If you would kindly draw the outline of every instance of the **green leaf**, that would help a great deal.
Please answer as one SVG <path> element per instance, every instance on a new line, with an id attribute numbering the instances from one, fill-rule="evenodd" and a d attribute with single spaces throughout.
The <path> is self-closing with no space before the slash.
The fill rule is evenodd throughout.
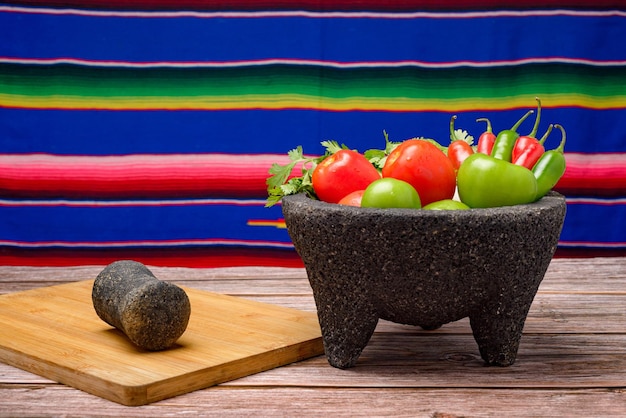
<path id="1" fill-rule="evenodd" d="M 348 147 L 343 144 L 341 146 L 337 141 L 331 140 L 326 140 L 321 142 L 321 145 L 325 147 L 326 151 L 326 155 L 331 155 L 337 152 L 342 149 L 348 149 Z"/>
<path id="2" fill-rule="evenodd" d="M 303 150 L 302 146 L 297 146 L 296 148 L 289 151 L 288 154 L 290 160 L 294 161 L 298 161 L 304 158 L 303 154 Z"/>
<path id="3" fill-rule="evenodd" d="M 466 142 L 471 146 L 474 142 L 474 137 L 471 135 L 469 135 L 468 131 L 460 129 L 455 129 L 453 134 L 454 138 L 452 138 L 453 142 L 455 140 L 460 140 Z"/>
<path id="4" fill-rule="evenodd" d="M 383 150 L 377 149 L 371 149 L 364 152 L 364 156 L 379 170 L 382 170 L 386 161 L 387 157 L 401 142 L 393 142 L 389 140 L 389 137 L 386 131 L 382 131 L 385 139 L 385 147 Z"/>
<path id="5" fill-rule="evenodd" d="M 384 165 L 387 155 L 384 150 L 372 149 L 364 152 L 364 156 L 378 169 L 382 169 Z"/>
<path id="6" fill-rule="evenodd" d="M 274 162 L 269 170 L 270 177 L 266 178 L 268 197 L 266 201 L 265 207 L 270 207 L 280 202 L 283 197 L 288 195 L 300 193 L 305 193 L 313 198 L 317 198 L 312 187 L 312 173 L 316 165 L 327 155 L 320 157 L 304 157 L 302 145 L 288 152 L 290 163 L 283 165 Z M 291 176 L 293 171 L 299 163 L 302 167 L 300 176 Z"/>
<path id="7" fill-rule="evenodd" d="M 279 187 L 275 187 L 277 188 L 269 189 L 268 192 L 268 197 L 266 201 L 265 207 L 269 207 L 273 206 L 278 203 L 279 203 L 283 196 L 282 192 Z"/>
<path id="8" fill-rule="evenodd" d="M 277 163 L 273 163 L 269 171 L 270 177 L 266 181 L 269 188 L 274 188 L 286 182 L 293 169 L 295 166 L 295 162 L 282 166 Z"/>

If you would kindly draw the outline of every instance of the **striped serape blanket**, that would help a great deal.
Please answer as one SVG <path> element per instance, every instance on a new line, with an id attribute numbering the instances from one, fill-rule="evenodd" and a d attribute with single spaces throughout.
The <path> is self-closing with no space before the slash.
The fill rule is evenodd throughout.
<path id="1" fill-rule="evenodd" d="M 456 125 L 478 138 L 486 126 L 475 119 L 488 116 L 495 131 L 508 128 L 541 97 L 543 108 L 539 134 L 551 123 L 561 123 L 567 130 L 566 156 L 568 167 L 556 189 L 567 197 L 568 211 L 556 256 L 626 256 L 626 8 L 621 1 L 423 1 L 270 1 L 122 0 L 62 1 L 1 1 L 0 11 L 0 265 L 61 265 L 104 264 L 127 257 L 153 265 L 203 267 L 247 266 L 302 266 L 284 226 L 280 206 L 265 208 L 267 170 L 273 162 L 286 162 L 287 152 L 300 144 L 311 155 L 323 152 L 320 141 L 332 139 L 361 151 L 384 147 L 384 131 L 395 141 L 416 137 L 434 138 L 446 146 L 450 117 L 457 114 Z M 556 148 L 562 138 L 556 129 L 546 141 L 546 149 Z M 531 120 L 520 127 L 522 134 L 531 131 Z"/>

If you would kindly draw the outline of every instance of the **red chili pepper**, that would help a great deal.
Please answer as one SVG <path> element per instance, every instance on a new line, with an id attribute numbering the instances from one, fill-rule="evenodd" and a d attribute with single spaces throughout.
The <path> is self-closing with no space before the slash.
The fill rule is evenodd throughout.
<path id="1" fill-rule="evenodd" d="M 514 164 L 523 166 L 531 170 L 544 153 L 545 151 L 543 144 L 553 129 L 553 125 L 551 124 L 544 135 L 540 140 L 530 137 L 520 137 L 516 144 L 516 149 L 519 142 L 521 150 L 517 155 L 513 157 L 513 162 Z"/>
<path id="2" fill-rule="evenodd" d="M 477 146 L 476 152 L 485 154 L 490 155 L 494 144 L 496 139 L 496 135 L 492 132 L 492 128 L 490 120 L 486 118 L 480 118 L 476 120 L 477 122 L 484 121 L 488 124 L 485 132 L 480 135 Z"/>
<path id="3" fill-rule="evenodd" d="M 474 153 L 471 145 L 473 142 L 473 138 L 465 136 L 465 138 L 458 138 L 455 132 L 454 126 L 454 122 L 457 117 L 455 114 L 451 119 L 450 124 L 450 138 L 451 142 L 448 147 L 447 154 L 456 171 L 465 159 Z"/>
<path id="4" fill-rule="evenodd" d="M 537 106 L 537 113 L 535 122 L 532 131 L 526 136 L 520 136 L 516 141 L 511 156 L 511 162 L 525 167 L 531 169 L 544 152 L 543 142 L 552 129 L 551 125 L 541 141 L 535 138 L 539 124 L 541 115 L 541 100 L 536 96 Z"/>

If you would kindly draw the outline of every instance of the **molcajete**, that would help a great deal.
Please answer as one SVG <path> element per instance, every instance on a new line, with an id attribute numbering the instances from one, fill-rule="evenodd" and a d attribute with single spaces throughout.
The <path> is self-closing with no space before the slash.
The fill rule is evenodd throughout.
<path id="1" fill-rule="evenodd" d="M 296 250 L 302 259 L 314 294 L 327 359 L 332 366 L 342 368 L 354 366 L 380 319 L 432 329 L 468 316 L 482 358 L 489 365 L 509 366 L 515 361 L 525 321 L 530 307 L 556 249 L 566 213 L 565 197 L 551 191 L 547 196 L 532 204 L 483 209 L 437 211 L 433 210 L 361 208 L 321 202 L 301 194 L 283 197 L 282 209 L 288 231 Z"/>

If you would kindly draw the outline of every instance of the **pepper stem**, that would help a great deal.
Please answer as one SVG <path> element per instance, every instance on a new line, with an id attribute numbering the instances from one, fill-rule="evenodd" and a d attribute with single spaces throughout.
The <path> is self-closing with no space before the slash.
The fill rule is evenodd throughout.
<path id="1" fill-rule="evenodd" d="M 454 126 L 457 115 L 453 115 L 451 118 L 450 123 L 450 138 L 451 142 L 455 142 L 453 141 L 457 140 L 456 136 L 454 132 Z"/>
<path id="2" fill-rule="evenodd" d="M 554 126 L 560 130 L 561 130 L 562 135 L 562 139 L 560 145 L 553 151 L 556 151 L 562 153 L 564 152 L 564 148 L 566 140 L 566 133 L 564 128 L 559 124 L 555 124 Z"/>
<path id="3" fill-rule="evenodd" d="M 552 124 L 550 124 L 546 132 L 543 136 L 539 141 L 540 144 L 543 145 L 545 141 L 551 132 L 553 128 L 554 125 Z"/>
<path id="4" fill-rule="evenodd" d="M 540 99 L 536 96 L 537 106 L 537 113 L 535 122 L 533 128 L 531 132 L 528 136 L 532 137 L 534 138 L 537 133 L 538 128 L 540 120 L 541 112 L 541 103 Z"/>
<path id="5" fill-rule="evenodd" d="M 523 121 L 529 117 L 533 112 L 534 114 L 534 110 L 530 110 L 516 122 L 511 129 L 511 131 L 516 132 L 519 127 Z"/>
<path id="6" fill-rule="evenodd" d="M 486 118 L 479 118 L 475 120 L 477 121 L 475 122 L 485 121 L 487 124 L 486 132 L 491 133 L 492 133 L 492 128 L 490 120 Z"/>

